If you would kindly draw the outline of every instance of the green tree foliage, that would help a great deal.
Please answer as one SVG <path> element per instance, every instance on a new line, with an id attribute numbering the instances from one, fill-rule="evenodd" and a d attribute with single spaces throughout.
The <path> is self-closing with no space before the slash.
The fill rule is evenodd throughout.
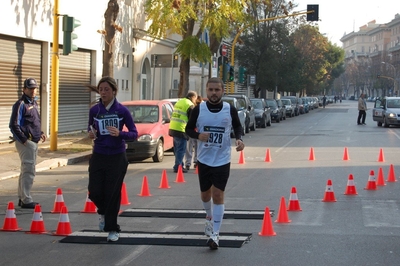
<path id="1" fill-rule="evenodd" d="M 273 91 L 276 85 L 279 92 L 289 94 L 297 93 L 301 96 L 305 94 L 312 95 L 321 94 L 325 90 L 333 85 L 333 80 L 343 73 L 344 50 L 331 44 L 328 39 L 319 33 L 318 27 L 306 21 L 305 15 L 288 18 L 255 23 L 241 36 L 243 42 L 237 49 L 237 56 L 238 64 L 246 67 L 249 74 L 257 75 L 257 87 L 261 87 L 262 91 L 261 95 L 263 98 L 263 90 Z M 249 13 L 257 21 L 287 15 L 294 9 L 292 3 L 281 0 L 252 3 Z"/>
<path id="2" fill-rule="evenodd" d="M 280 0 L 276 1 L 249 1 L 248 15 L 252 18 L 247 20 L 252 24 L 245 29 L 240 37 L 240 42 L 236 50 L 236 54 L 237 64 L 246 67 L 247 71 L 249 75 L 256 75 L 257 84 L 256 87 L 261 87 L 261 97 L 265 97 L 267 90 L 273 90 L 278 79 L 281 80 L 283 73 L 283 61 L 289 45 L 289 27 L 286 20 L 259 21 L 274 17 L 287 15 L 289 11 L 293 8 L 293 4 Z"/>
<path id="3" fill-rule="evenodd" d="M 206 28 L 213 38 L 220 41 L 223 37 L 228 37 L 237 24 L 243 23 L 245 16 L 244 9 L 245 5 L 245 1 L 229 0 L 162 0 L 148 0 L 145 5 L 146 18 L 150 23 L 148 30 L 149 34 L 155 37 L 165 37 L 172 34 L 178 34 L 183 38 L 179 44 L 176 51 L 181 57 L 179 90 L 178 95 L 181 97 L 185 95 L 189 88 L 189 80 L 190 60 L 204 63 L 211 62 L 212 53 L 207 44 L 201 42 L 200 38 Z"/>

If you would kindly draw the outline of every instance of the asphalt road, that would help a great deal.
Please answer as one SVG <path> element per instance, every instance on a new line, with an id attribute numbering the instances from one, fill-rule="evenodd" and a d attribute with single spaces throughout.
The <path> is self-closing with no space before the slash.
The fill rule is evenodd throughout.
<path id="1" fill-rule="evenodd" d="M 38 235 L 25 233 L 30 229 L 33 211 L 16 208 L 18 224 L 23 230 L 18 232 L 0 232 L 1 265 L 167 265 L 399 265 L 400 222 L 399 203 L 400 182 L 386 182 L 386 186 L 379 186 L 377 190 L 366 190 L 370 171 L 374 169 L 376 178 L 381 167 L 387 181 L 390 164 L 394 165 L 396 181 L 398 177 L 400 161 L 398 154 L 400 135 L 399 128 L 379 128 L 372 122 L 371 109 L 367 111 L 367 126 L 357 126 L 357 101 L 346 101 L 320 108 L 304 115 L 286 120 L 265 129 L 258 129 L 245 136 L 244 164 L 239 164 L 240 154 L 233 151 L 231 173 L 226 192 L 226 209 L 263 211 L 268 207 L 278 213 L 282 196 L 288 202 L 292 187 L 296 187 L 302 212 L 287 212 L 291 223 L 276 223 L 277 215 L 270 220 L 276 236 L 260 236 L 263 220 L 240 220 L 224 219 L 220 232 L 236 232 L 253 234 L 251 240 L 240 248 L 222 248 L 212 252 L 206 246 L 196 247 L 149 245 L 89 244 L 72 244 L 58 243 L 63 237 L 50 235 L 57 228 L 59 214 L 52 214 L 57 187 L 62 189 L 73 233 L 84 229 L 97 230 L 98 218 L 96 214 L 81 213 L 85 203 L 87 188 L 87 162 L 80 163 L 38 173 L 33 189 L 34 200 L 41 202 L 44 224 L 49 233 Z M 132 208 L 201 209 L 197 177 L 192 171 L 184 175 L 185 183 L 176 183 L 176 174 L 172 173 L 173 155 L 169 153 L 162 163 L 154 163 L 150 160 L 130 165 L 125 181 L 130 204 L 121 206 L 121 210 Z M 142 218 L 120 217 L 119 222 L 123 231 L 165 232 L 202 232 L 204 219 L 182 218 Z M 16 203 L 16 190 L 17 180 L 14 178 L 0 181 L 0 220 L 4 220 L 8 201 Z M 350 173 L 353 174 L 358 195 L 344 195 Z M 323 202 L 328 179 L 332 181 L 332 189 L 337 202 Z M 159 189 L 162 172 L 166 168 L 170 189 Z M 151 196 L 147 197 L 140 196 L 144 176 L 146 175 Z M 345 147 L 347 147 L 349 160 L 343 160 Z M 271 162 L 264 161 L 269 148 Z M 380 162 L 379 157 L 381 148 L 384 161 Z M 312 149 L 315 159 L 309 161 Z"/>

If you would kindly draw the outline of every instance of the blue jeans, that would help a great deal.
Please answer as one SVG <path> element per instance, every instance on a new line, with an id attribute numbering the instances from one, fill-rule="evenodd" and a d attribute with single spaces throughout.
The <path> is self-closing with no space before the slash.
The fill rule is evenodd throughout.
<path id="1" fill-rule="evenodd" d="M 173 137 L 173 142 L 175 158 L 175 163 L 173 167 L 174 171 L 177 171 L 180 164 L 183 168 L 183 159 L 186 149 L 187 141 L 185 138 Z"/>

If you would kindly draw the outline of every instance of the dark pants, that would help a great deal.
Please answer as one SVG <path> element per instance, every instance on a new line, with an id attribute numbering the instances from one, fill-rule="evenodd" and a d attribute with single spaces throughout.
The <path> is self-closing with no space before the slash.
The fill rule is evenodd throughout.
<path id="1" fill-rule="evenodd" d="M 364 110 L 359 110 L 359 116 L 358 114 L 357 124 L 363 123 L 362 124 L 366 123 L 365 122 L 366 116 L 366 111 Z M 362 122 L 359 121 L 361 120 Z"/>
<path id="2" fill-rule="evenodd" d="M 105 216 L 105 224 L 104 231 L 108 232 L 113 231 L 119 232 L 120 228 L 117 223 L 117 219 L 120 207 L 122 185 L 128 166 L 128 161 L 125 153 L 110 155 L 106 155 L 93 153 L 89 162 L 89 183 L 88 187 L 90 200 L 96 205 L 98 214 Z"/>

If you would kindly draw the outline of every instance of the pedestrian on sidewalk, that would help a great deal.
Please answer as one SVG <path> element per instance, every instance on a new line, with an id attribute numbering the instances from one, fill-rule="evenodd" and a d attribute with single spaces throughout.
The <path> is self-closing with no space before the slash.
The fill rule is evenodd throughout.
<path id="1" fill-rule="evenodd" d="M 242 151 L 244 148 L 244 144 L 241 138 L 242 129 L 236 108 L 221 100 L 224 93 L 224 86 L 223 81 L 219 78 L 211 78 L 207 81 L 206 90 L 208 101 L 202 103 L 194 108 L 192 112 L 186 127 L 186 133 L 192 138 L 198 139 L 198 152 L 197 157 L 199 182 L 203 206 L 206 212 L 206 219 L 205 234 L 210 237 L 206 244 L 212 249 L 217 249 L 219 246 L 219 233 L 223 218 L 225 206 L 224 203 L 224 192 L 229 176 L 230 171 L 231 149 L 231 137 L 230 139 L 231 126 L 234 130 L 236 139 L 236 151 Z"/>
<path id="2" fill-rule="evenodd" d="M 31 190 L 36 172 L 36 162 L 38 150 L 38 142 L 40 141 L 44 142 L 46 139 L 46 135 L 41 130 L 41 121 L 36 100 L 36 96 L 38 88 L 38 84 L 34 78 L 28 78 L 24 81 L 23 88 L 23 93 L 21 97 L 13 106 L 9 125 L 21 163 L 20 173 L 18 181 L 18 206 L 25 208 L 34 209 L 37 202 L 34 202 L 31 195 Z"/>
<path id="3" fill-rule="evenodd" d="M 114 79 L 110 77 L 103 77 L 99 82 L 96 89 L 100 96 L 99 102 L 90 109 L 89 114 L 88 132 L 89 138 L 94 140 L 93 152 L 89 162 L 89 182 L 88 187 L 90 200 L 96 205 L 99 216 L 99 230 L 109 232 L 107 241 L 117 241 L 119 238 L 120 227 L 117 222 L 121 199 L 121 191 L 128 164 L 125 148 L 125 140 L 136 140 L 138 133 L 131 114 L 129 110 L 117 101 L 116 97 L 118 90 L 117 85 Z M 123 131 L 124 125 L 128 131 Z"/>
<path id="4" fill-rule="evenodd" d="M 365 94 L 362 93 L 359 98 L 358 101 L 358 108 L 359 112 L 357 120 L 357 124 L 360 125 L 366 125 L 365 121 L 366 119 L 366 115 L 367 105 L 365 99 L 364 100 Z"/>
<path id="5" fill-rule="evenodd" d="M 187 170 L 184 167 L 183 163 L 183 159 L 186 151 L 187 142 L 189 138 L 185 132 L 185 128 L 191 112 L 193 108 L 197 98 L 197 93 L 194 91 L 189 91 L 185 98 L 178 100 L 174 107 L 169 128 L 169 135 L 173 137 L 173 142 L 175 158 L 175 162 L 173 167 L 173 171 L 177 174 L 179 165 L 181 165 L 183 169 L 182 169 L 186 174 Z"/>

